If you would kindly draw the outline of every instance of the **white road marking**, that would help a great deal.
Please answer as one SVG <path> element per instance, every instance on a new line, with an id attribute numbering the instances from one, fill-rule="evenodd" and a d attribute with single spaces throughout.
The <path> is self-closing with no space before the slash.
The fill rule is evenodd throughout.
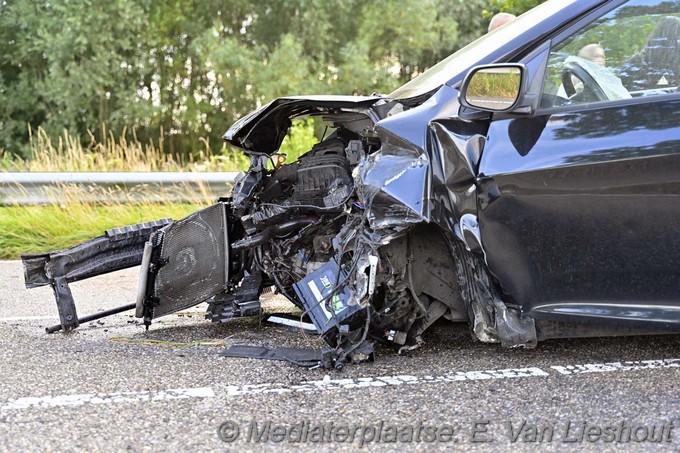
<path id="1" fill-rule="evenodd" d="M 305 381 L 296 384 L 274 383 L 266 383 L 239 385 L 228 385 L 223 395 L 218 394 L 210 387 L 172 389 L 155 391 L 100 393 L 34 397 L 27 397 L 10 400 L 0 407 L 0 412 L 33 408 L 44 408 L 64 406 L 79 406 L 89 404 L 104 404 L 159 401 L 181 399 L 229 397 L 258 394 L 276 394 L 296 392 L 314 392 L 336 390 L 347 390 L 379 387 L 449 383 L 464 381 L 515 379 L 535 377 L 567 376 L 589 373 L 601 373 L 680 368 L 680 359 L 667 359 L 597 363 L 574 365 L 555 365 L 545 369 L 535 367 L 473 371 L 461 371 L 439 376 L 426 375 L 422 376 L 402 375 L 337 379 L 332 379 L 327 375 L 324 379 Z"/>
<path id="2" fill-rule="evenodd" d="M 27 397 L 11 400 L 0 407 L 0 411 L 34 408 L 45 408 L 63 406 L 78 406 L 88 404 L 105 404 L 135 402 L 146 401 L 158 401 L 193 398 L 207 398 L 216 397 L 213 389 L 209 387 L 203 387 L 199 388 L 189 388 L 171 389 L 159 391 L 141 391 L 106 393 L 100 393 L 65 395 L 55 396 L 33 397 Z"/>
<path id="3" fill-rule="evenodd" d="M 653 360 L 631 361 L 585 364 L 579 365 L 553 366 L 549 367 L 561 374 L 566 375 L 589 373 L 597 373 L 621 371 L 628 371 L 645 370 L 661 368 L 680 368 L 680 359 L 661 359 L 659 360 Z"/>
<path id="4" fill-rule="evenodd" d="M 418 376 L 404 375 L 339 379 L 332 379 L 328 377 L 322 380 L 305 381 L 294 385 L 279 383 L 250 384 L 239 386 L 227 386 L 227 395 L 231 396 L 270 393 L 278 393 L 320 391 L 374 387 L 444 383 L 463 381 L 497 379 L 532 377 L 546 377 L 550 374 L 539 368 L 533 368 L 507 369 L 463 372 L 463 371 L 441 376 Z"/>

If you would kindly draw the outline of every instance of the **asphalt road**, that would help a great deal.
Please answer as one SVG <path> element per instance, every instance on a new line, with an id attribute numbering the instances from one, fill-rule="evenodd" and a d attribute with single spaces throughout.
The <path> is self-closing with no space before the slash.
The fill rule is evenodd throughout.
<path id="1" fill-rule="evenodd" d="M 543 342 L 534 350 L 505 350 L 498 346 L 475 343 L 463 326 L 441 323 L 428 333 L 425 347 L 402 357 L 389 348 L 379 348 L 375 363 L 347 367 L 341 372 L 303 369 L 289 363 L 227 358 L 217 355 L 225 345 L 241 344 L 319 347 L 319 340 L 277 327 L 262 326 L 257 318 L 215 326 L 194 311 L 164 318 L 147 332 L 129 314 L 121 314 L 80 328 L 72 334 L 45 335 L 44 327 L 58 321 L 50 288 L 24 290 L 20 262 L 0 262 L 0 451 L 184 451 L 296 449 L 347 451 L 359 448 L 382 451 L 442 450 L 523 451 L 680 450 L 680 398 L 679 394 L 680 336 L 579 339 Z M 133 301 L 137 271 L 132 269 L 72 285 L 80 315 Z M 289 305 L 273 299 L 266 304 L 266 311 L 284 311 Z"/>

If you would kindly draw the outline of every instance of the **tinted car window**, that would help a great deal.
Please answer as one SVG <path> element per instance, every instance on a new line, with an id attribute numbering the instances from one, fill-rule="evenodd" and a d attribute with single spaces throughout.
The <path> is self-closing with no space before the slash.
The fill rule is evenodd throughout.
<path id="1" fill-rule="evenodd" d="M 544 90 L 543 106 L 551 106 L 610 101 L 645 96 L 663 95 L 676 92 L 680 73 L 680 2 L 657 1 L 631 1 L 612 11 L 551 49 Z"/>

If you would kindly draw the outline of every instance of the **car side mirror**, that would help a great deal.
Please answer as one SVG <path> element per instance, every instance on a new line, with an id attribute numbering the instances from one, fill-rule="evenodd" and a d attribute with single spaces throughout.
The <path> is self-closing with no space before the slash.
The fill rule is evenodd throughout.
<path id="1" fill-rule="evenodd" d="M 524 92 L 524 84 L 526 69 L 522 64 L 497 64 L 474 67 L 467 75 L 461 86 L 460 93 L 460 102 L 462 106 L 485 112 L 507 112 L 512 110 L 516 107 Z"/>

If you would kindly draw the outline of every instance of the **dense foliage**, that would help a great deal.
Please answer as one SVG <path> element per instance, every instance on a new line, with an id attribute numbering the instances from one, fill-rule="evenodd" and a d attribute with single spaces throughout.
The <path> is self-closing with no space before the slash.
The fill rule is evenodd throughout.
<path id="1" fill-rule="evenodd" d="M 500 11 L 509 13 L 519 15 L 545 1 L 546 0 L 490 0 L 490 11 L 486 14 L 489 16 L 496 12 Z"/>
<path id="2" fill-rule="evenodd" d="M 369 3 L 362 0 L 127 0 L 61 0 L 45 2 L 30 0 L 0 0 L 0 151 L 27 156 L 29 128 L 41 127 L 51 138 L 63 135 L 64 128 L 86 144 L 95 137 L 102 142 L 104 130 L 113 136 L 131 139 L 133 135 L 143 142 L 154 141 L 163 151 L 185 155 L 201 146 L 201 139 L 219 143 L 219 136 L 235 119 L 276 96 L 315 93 L 369 94 L 373 92 L 387 93 L 485 32 L 489 14 L 501 10 L 520 12 L 538 1 L 502 0 L 383 0 Z"/>

